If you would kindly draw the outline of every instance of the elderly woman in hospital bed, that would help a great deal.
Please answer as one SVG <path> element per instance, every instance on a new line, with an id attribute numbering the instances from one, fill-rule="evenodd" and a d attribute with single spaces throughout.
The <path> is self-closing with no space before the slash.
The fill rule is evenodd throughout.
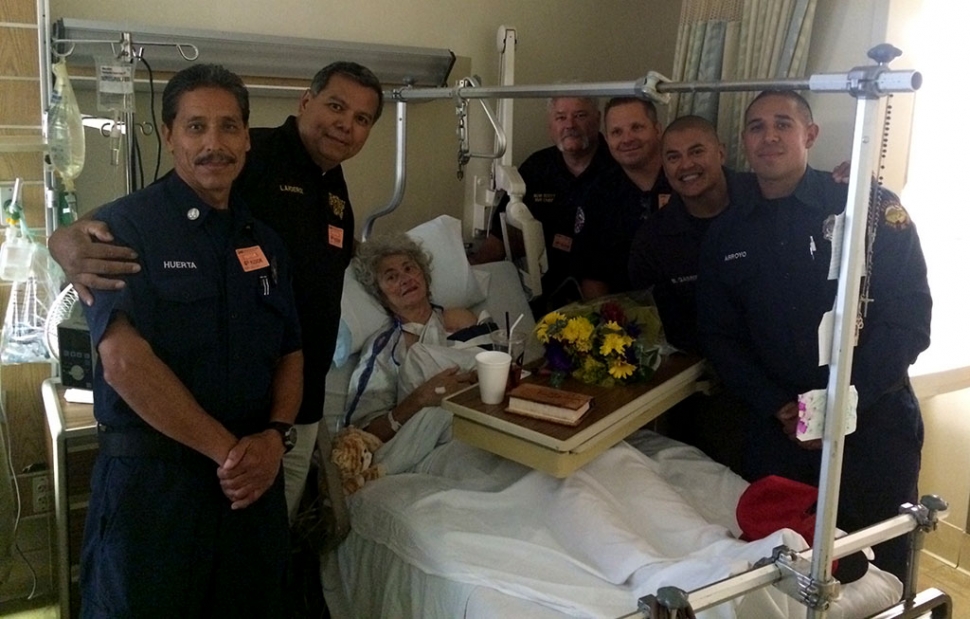
<path id="1" fill-rule="evenodd" d="M 449 331 L 476 322 L 471 314 L 434 309 L 433 302 L 447 293 L 440 287 L 452 266 L 463 275 L 449 280 L 446 289 L 475 289 L 456 226 L 453 255 L 443 255 L 442 242 L 425 238 L 424 244 L 435 256 L 432 273 L 417 255 L 399 249 L 377 251 L 385 242 L 365 243 L 352 280 L 363 279 L 356 293 L 345 292 L 344 316 L 356 336 L 349 352 L 360 355 L 349 382 L 343 425 L 352 424 L 378 432 L 392 430 L 389 412 L 400 428 L 374 457 L 391 474 L 371 482 L 346 501 L 352 526 L 348 538 L 324 560 L 324 591 L 333 616 L 493 617 L 498 616 L 619 617 L 635 609 L 637 598 L 672 584 L 688 591 L 737 573 L 781 544 L 803 549 L 806 541 L 787 528 L 753 542 L 742 542 L 734 508 L 748 483 L 696 450 L 644 430 L 621 442 L 564 480 L 450 439 L 451 415 L 438 406 L 424 406 L 408 417 L 398 408 L 410 395 L 423 389 L 420 404 L 433 404 L 465 383 L 475 351 L 449 337 Z M 897 601 L 902 587 L 896 579 L 872 567 L 863 579 L 846 586 L 830 617 L 864 617 Z M 770 587 L 698 614 L 707 618 L 802 618 L 806 608 Z M 492 312 L 514 309 L 512 296 L 528 310 L 521 287 L 504 295 L 495 271 L 476 299 L 466 293 L 467 305 L 486 303 Z M 360 318 L 372 296 L 381 300 L 383 324 Z M 426 274 L 441 275 L 430 298 Z M 413 276 L 407 262 L 414 262 L 421 277 Z M 384 271 L 396 287 L 379 280 Z M 372 324 L 372 330 L 355 328 L 356 323 Z M 339 373 L 332 371 L 327 383 L 335 382 Z"/>
<path id="2" fill-rule="evenodd" d="M 466 308 L 444 308 L 433 303 L 430 295 L 433 267 L 431 256 L 419 244 L 403 232 L 376 237 L 360 245 L 352 266 L 357 282 L 387 310 L 389 325 L 371 336 L 363 345 L 359 362 L 353 373 L 344 424 L 363 428 L 388 443 L 407 427 L 399 442 L 409 446 L 395 450 L 421 455 L 435 446 L 426 442 L 433 437 L 434 443 L 449 438 L 450 415 L 438 407 L 444 397 L 466 387 L 474 381 L 474 354 L 480 350 L 476 344 L 488 341 L 494 323 L 482 322 Z M 382 450 L 377 456 L 391 474 L 414 464 L 415 460 L 409 455 L 400 460 L 384 461 L 388 450 Z"/>

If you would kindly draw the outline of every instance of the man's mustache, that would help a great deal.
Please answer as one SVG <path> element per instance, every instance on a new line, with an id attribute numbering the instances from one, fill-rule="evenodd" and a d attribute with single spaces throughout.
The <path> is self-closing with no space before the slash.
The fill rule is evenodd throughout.
<path id="1" fill-rule="evenodd" d="M 206 165 L 214 163 L 219 164 L 234 164 L 237 162 L 237 158 L 229 154 L 216 152 L 217 153 L 210 153 L 202 156 L 194 160 L 195 165 Z"/>

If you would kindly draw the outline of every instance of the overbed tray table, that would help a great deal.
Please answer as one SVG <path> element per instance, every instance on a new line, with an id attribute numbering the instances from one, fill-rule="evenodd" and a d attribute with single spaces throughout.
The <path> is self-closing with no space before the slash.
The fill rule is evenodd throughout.
<path id="1" fill-rule="evenodd" d="M 456 439 L 560 478 L 566 477 L 697 390 L 695 383 L 704 371 L 704 360 L 696 356 L 676 353 L 666 357 L 652 378 L 644 383 L 607 388 L 568 379 L 563 383 L 563 389 L 593 395 L 594 406 L 577 426 L 572 427 L 504 412 L 508 398 L 500 404 L 488 405 L 482 403 L 477 385 L 446 397 L 443 407 L 454 414 L 453 431 Z M 533 374 L 522 381 L 548 384 L 548 378 Z"/>

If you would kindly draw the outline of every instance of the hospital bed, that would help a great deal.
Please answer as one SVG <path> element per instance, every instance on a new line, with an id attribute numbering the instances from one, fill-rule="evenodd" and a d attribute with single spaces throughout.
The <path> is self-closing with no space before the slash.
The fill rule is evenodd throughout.
<path id="1" fill-rule="evenodd" d="M 331 499 L 346 507 L 347 520 L 335 528 L 344 539 L 321 557 L 325 599 L 334 617 L 618 617 L 636 611 L 638 598 L 672 584 L 689 591 L 743 571 L 783 543 L 800 550 L 806 543 L 793 532 L 781 532 L 768 539 L 750 543 L 740 542 L 734 508 L 747 483 L 695 449 L 645 430 L 614 447 L 564 480 L 454 440 L 435 449 L 416 472 L 377 479 L 344 501 L 336 483 Z M 530 331 L 534 324 L 516 268 L 509 261 L 459 269 L 431 285 L 466 291 L 466 300 L 480 298 L 471 308 L 496 316 L 524 314 L 522 327 Z M 864 578 L 846 587 L 830 612 L 833 617 L 863 617 L 892 605 L 903 592 L 900 581 L 872 566 Z M 706 612 L 711 617 L 804 617 L 806 608 L 780 591 L 765 587 Z M 328 374 L 325 425 L 331 431 L 339 427 L 351 372 L 359 355 L 359 345 L 343 343 L 345 359 Z M 343 340 L 351 330 L 361 342 L 369 329 L 380 328 L 351 277 L 345 290 Z M 460 247 L 456 237 L 441 239 L 438 234 L 457 235 L 457 221 L 443 225 L 440 218 L 416 232 L 426 247 L 434 248 L 433 264 L 453 265 L 465 259 L 443 250 Z M 525 359 L 539 359 L 542 347 L 531 337 Z M 330 433 L 321 433 L 324 450 Z"/>
<path id="2" fill-rule="evenodd" d="M 834 519 L 841 455 L 841 413 L 852 349 L 844 345 L 857 305 L 861 239 L 857 211 L 847 225 L 847 249 L 841 267 L 833 350 L 831 395 L 824 441 L 826 466 L 820 484 L 819 520 L 814 537 L 820 542 L 813 555 L 798 554 L 806 540 L 786 529 L 754 542 L 739 542 L 734 509 L 747 483 L 696 450 L 646 431 L 638 432 L 563 480 L 454 440 L 436 448 L 414 472 L 376 480 L 344 502 L 339 496 L 334 504 L 345 505 L 350 521 L 334 528 L 347 538 L 323 558 L 322 578 L 327 602 L 334 616 L 493 617 L 649 616 L 643 603 L 664 588 L 686 592 L 701 617 L 873 616 L 916 616 L 913 604 L 890 608 L 901 596 L 914 600 L 913 587 L 871 565 L 862 579 L 840 587 L 830 579 L 830 560 L 909 531 L 917 551 L 921 533 L 933 530 L 941 504 L 933 503 L 835 542 Z M 834 92 L 858 91 L 857 130 L 850 192 L 857 206 L 866 202 L 868 170 L 872 168 L 872 116 L 879 94 L 918 86 L 918 73 L 887 72 L 882 61 L 872 72 L 859 67 L 850 74 L 822 75 L 789 87 Z M 468 277 L 486 286 L 481 303 L 499 315 L 525 302 L 518 271 L 506 262 L 483 270 L 471 269 Z M 640 80 L 629 94 L 627 85 L 606 84 L 594 93 L 574 85 L 560 95 L 646 94 L 647 83 Z M 347 368 L 328 375 L 328 409 L 346 397 Z M 948 617 L 949 602 L 944 593 L 930 591 L 917 610 Z M 682 85 L 685 90 L 761 89 L 779 85 L 767 82 L 758 84 Z M 505 92 L 509 96 L 543 96 L 555 93 L 542 87 Z M 441 98 L 439 94 L 410 90 L 395 98 Z M 499 88 L 486 93 L 448 92 L 445 96 L 502 96 Z M 341 411 L 326 413 L 330 430 Z M 320 441 L 325 454 L 328 438 L 324 432 Z"/>

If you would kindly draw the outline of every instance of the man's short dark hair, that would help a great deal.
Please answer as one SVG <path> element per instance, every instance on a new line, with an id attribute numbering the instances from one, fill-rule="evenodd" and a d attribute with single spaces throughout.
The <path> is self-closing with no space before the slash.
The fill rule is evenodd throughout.
<path id="1" fill-rule="evenodd" d="M 381 115 L 383 107 L 383 90 L 380 81 L 371 70 L 357 63 L 348 61 L 337 61 L 326 66 L 316 73 L 311 83 L 309 90 L 314 96 L 320 93 L 328 84 L 330 80 L 336 73 L 352 80 L 362 86 L 370 89 L 376 93 L 378 98 L 378 103 L 373 121 L 377 121 Z"/>
<path id="2" fill-rule="evenodd" d="M 663 134 L 661 142 L 669 134 L 688 129 L 696 129 L 701 131 L 714 139 L 716 143 L 720 143 L 716 128 L 708 119 L 695 115 L 686 115 L 677 118 L 668 125 Z"/>
<path id="3" fill-rule="evenodd" d="M 812 110 L 808 102 L 804 97 L 793 90 L 765 90 L 758 94 L 747 107 L 744 116 L 746 122 L 748 114 L 752 106 L 757 102 L 765 98 L 772 97 L 778 97 L 790 100 L 795 103 L 797 109 L 802 113 L 805 124 L 810 125 L 814 123 Z"/>
<path id="4" fill-rule="evenodd" d="M 164 125 L 170 128 L 177 113 L 180 100 L 183 94 L 203 87 L 220 88 L 232 94 L 236 99 L 240 109 L 244 123 L 248 126 L 250 111 L 248 90 L 240 77 L 220 65 L 210 64 L 197 64 L 182 70 L 175 74 L 168 82 L 163 92 L 161 117 Z"/>
<path id="5" fill-rule="evenodd" d="M 611 109 L 620 105 L 631 104 L 639 104 L 643 107 L 645 112 L 652 122 L 658 122 L 657 108 L 653 102 L 647 99 L 643 99 L 636 97 L 626 96 L 611 98 L 607 103 L 604 110 L 604 119 Z"/>

